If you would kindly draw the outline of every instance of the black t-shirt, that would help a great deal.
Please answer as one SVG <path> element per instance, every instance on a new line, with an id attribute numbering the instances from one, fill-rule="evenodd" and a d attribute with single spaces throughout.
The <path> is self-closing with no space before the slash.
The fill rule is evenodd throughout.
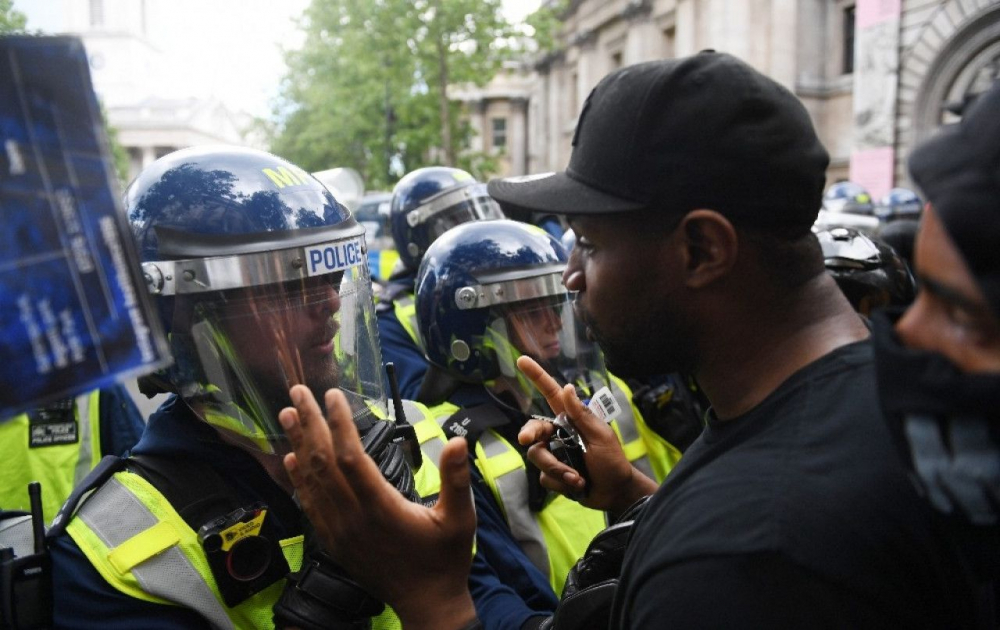
<path id="1" fill-rule="evenodd" d="M 631 539 L 612 616 L 614 628 L 842 627 L 968 627 L 977 623 L 977 604 L 970 581 L 946 540 L 934 533 L 931 516 L 907 478 L 879 413 L 871 348 L 867 341 L 844 346 L 797 372 L 753 410 L 730 422 L 711 419 L 703 435 L 693 444 L 648 505 Z"/>

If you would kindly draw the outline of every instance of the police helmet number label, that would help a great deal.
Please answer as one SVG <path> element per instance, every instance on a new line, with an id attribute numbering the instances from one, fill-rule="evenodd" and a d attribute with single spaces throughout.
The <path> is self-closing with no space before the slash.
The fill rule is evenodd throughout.
<path id="1" fill-rule="evenodd" d="M 312 276 L 336 272 L 352 267 L 364 264 L 364 253 L 360 238 L 346 241 L 305 248 L 305 255 L 308 276 Z"/>

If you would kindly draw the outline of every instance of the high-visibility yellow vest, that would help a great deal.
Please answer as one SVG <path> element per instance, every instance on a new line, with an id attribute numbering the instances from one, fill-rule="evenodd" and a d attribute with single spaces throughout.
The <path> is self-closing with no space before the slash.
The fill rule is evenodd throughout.
<path id="1" fill-rule="evenodd" d="M 0 425 L 0 453 L 4 454 L 0 469 L 0 508 L 11 510 L 30 510 L 27 487 L 30 481 L 41 481 L 43 514 L 47 523 L 53 518 L 74 487 L 95 467 L 102 457 L 100 446 L 100 414 L 99 391 L 95 390 L 64 402 L 68 410 L 65 419 L 47 426 L 43 424 L 33 423 L 29 414 L 22 414 Z"/>
<path id="2" fill-rule="evenodd" d="M 583 555 L 592 539 L 608 525 L 605 513 L 591 509 L 561 495 L 556 495 L 537 513 L 529 508 L 526 464 L 520 452 L 496 431 L 489 429 L 480 435 L 475 446 L 475 461 L 505 517 L 514 537 L 533 564 L 546 576 L 557 595 L 561 594 L 568 572 Z M 624 412 L 611 424 L 630 462 L 644 473 L 660 482 L 679 459 L 681 453 L 647 427 L 638 410 L 632 403 L 630 389 L 619 379 L 612 377 L 610 388 Z M 443 403 L 430 409 L 441 425 L 460 409 L 451 403 Z"/>
<path id="3" fill-rule="evenodd" d="M 141 476 L 125 471 L 116 474 L 87 498 L 67 527 L 67 531 L 94 567 L 109 585 L 128 596 L 155 603 L 177 605 L 194 610 L 216 627 L 228 629 L 273 628 L 272 609 L 285 587 L 285 580 L 280 580 L 234 607 L 226 606 L 196 533 L 183 519 L 160 492 Z M 437 441 L 443 433 L 424 405 L 404 401 L 404 411 L 420 439 Z M 423 497 L 435 495 L 441 490 L 436 460 L 426 460 L 415 475 L 417 492 Z M 303 558 L 303 536 L 278 541 L 292 573 L 301 569 Z M 372 621 L 375 629 L 398 629 L 402 624 L 389 607 Z"/>
<path id="4" fill-rule="evenodd" d="M 377 252 L 378 259 L 377 263 L 377 275 L 376 280 L 384 281 L 391 277 L 396 266 L 400 259 L 399 254 L 395 249 L 384 249 Z M 374 252 L 369 252 L 370 257 Z"/>

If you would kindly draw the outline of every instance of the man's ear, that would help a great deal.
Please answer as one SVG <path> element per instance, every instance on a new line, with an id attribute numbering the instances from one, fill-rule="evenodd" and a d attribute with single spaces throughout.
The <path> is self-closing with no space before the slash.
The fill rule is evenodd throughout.
<path id="1" fill-rule="evenodd" d="M 681 221 L 677 231 L 683 240 L 684 271 L 686 276 L 685 283 L 689 288 L 702 288 L 729 274 L 736 262 L 739 252 L 738 238 L 735 228 L 729 220 L 717 211 L 705 209 L 699 209 L 687 213 Z"/>

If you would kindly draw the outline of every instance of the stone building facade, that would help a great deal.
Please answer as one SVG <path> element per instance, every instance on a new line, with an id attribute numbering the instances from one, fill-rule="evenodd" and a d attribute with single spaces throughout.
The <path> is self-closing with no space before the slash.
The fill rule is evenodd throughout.
<path id="1" fill-rule="evenodd" d="M 915 143 L 957 116 L 947 111 L 1000 76 L 1000 0 L 569 0 L 565 1 L 556 49 L 531 60 L 518 71 L 509 70 L 483 91 L 494 95 L 478 106 L 484 112 L 517 111 L 505 123 L 508 134 L 525 134 L 524 154 L 513 155 L 521 146 L 507 145 L 506 174 L 535 173 L 563 169 L 569 160 L 570 144 L 580 107 L 591 89 L 607 73 L 619 67 L 654 59 L 688 55 L 710 48 L 734 54 L 792 90 L 805 104 L 832 159 L 827 180 L 856 179 L 878 197 L 893 186 L 909 186 L 904 162 Z M 515 76 L 518 88 L 503 105 L 504 88 Z"/>
<path id="2" fill-rule="evenodd" d="M 135 177 L 140 170 L 160 157 L 180 148 L 208 144 L 262 145 L 261 140 L 246 136 L 252 117 L 232 110 L 215 98 L 173 98 L 160 95 L 160 85 L 167 70 L 163 54 L 149 35 L 149 26 L 159 17 L 156 11 L 170 10 L 165 3 L 145 0 L 46 0 L 45 6 L 26 5 L 24 11 L 29 16 L 29 27 L 38 28 L 48 33 L 71 34 L 81 37 L 87 51 L 94 88 L 106 110 L 109 122 L 118 131 L 118 142 L 129 154 L 129 178 Z"/>

